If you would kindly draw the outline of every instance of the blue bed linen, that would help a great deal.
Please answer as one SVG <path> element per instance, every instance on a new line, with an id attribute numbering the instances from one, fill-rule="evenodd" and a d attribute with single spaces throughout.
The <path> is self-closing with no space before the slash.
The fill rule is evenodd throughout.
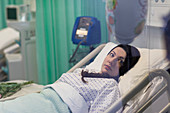
<path id="1" fill-rule="evenodd" d="M 23 96 L 16 99 L 3 102 L 0 102 L 0 113 L 69 113 L 70 111 L 68 107 L 62 100 L 54 90 L 50 88 L 46 88 L 48 89 L 45 89 L 39 93 L 34 93 Z"/>
<path id="2" fill-rule="evenodd" d="M 68 106 L 73 113 L 88 113 L 88 111 L 89 109 L 87 104 L 83 97 L 81 96 L 77 90 L 76 90 L 70 85 L 66 83 L 57 81 L 57 82 L 50 85 L 45 86 L 48 87 L 50 87 L 54 89 L 62 99 Z"/>

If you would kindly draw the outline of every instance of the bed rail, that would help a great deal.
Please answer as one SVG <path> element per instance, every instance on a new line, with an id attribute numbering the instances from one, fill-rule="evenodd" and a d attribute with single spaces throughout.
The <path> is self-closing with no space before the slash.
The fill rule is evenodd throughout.
<path id="1" fill-rule="evenodd" d="M 154 78 L 158 76 L 163 76 L 167 81 L 167 86 L 165 88 L 166 90 L 163 90 L 166 91 L 167 89 L 168 92 L 168 98 L 170 102 L 170 76 L 168 72 L 162 69 L 157 69 L 155 70 L 150 72 L 146 74 L 140 82 L 126 94 L 123 96 L 110 107 L 106 112 L 107 113 L 115 113 L 117 111 L 123 106 L 133 97 L 142 89 Z M 148 103 L 146 106 L 147 106 L 150 104 Z M 157 96 L 157 99 L 159 96 L 161 95 Z M 146 108 L 147 107 L 143 108 L 146 109 Z M 163 93 L 158 93 L 161 94 Z M 161 74 L 158 74 L 159 73 Z"/>
<path id="2" fill-rule="evenodd" d="M 168 104 L 166 104 L 168 105 L 164 107 L 160 112 L 161 113 L 170 113 L 170 103 Z"/>
<path id="3" fill-rule="evenodd" d="M 90 53 L 79 62 L 68 71 L 66 72 L 71 72 L 75 70 L 77 68 L 79 68 L 83 66 L 84 65 L 94 57 L 103 49 L 106 44 L 102 44 L 100 45 Z"/>

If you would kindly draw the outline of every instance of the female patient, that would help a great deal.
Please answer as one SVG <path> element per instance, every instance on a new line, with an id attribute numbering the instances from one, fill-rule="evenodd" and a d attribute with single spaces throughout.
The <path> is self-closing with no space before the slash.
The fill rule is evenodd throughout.
<path id="1" fill-rule="evenodd" d="M 139 51 L 136 48 L 129 45 L 123 45 L 121 44 L 112 49 L 107 55 L 103 62 L 100 73 L 91 73 L 82 69 L 78 69 L 72 73 L 64 73 L 56 82 L 52 84 L 47 86 L 44 90 L 38 93 L 29 94 L 25 96 L 17 98 L 18 99 L 2 102 L 0 102 L 0 113 L 72 113 L 70 112 L 77 113 L 82 113 L 95 112 L 93 113 L 101 112 L 105 112 L 105 110 L 109 108 L 109 106 L 119 99 L 120 93 L 118 87 L 118 78 L 123 75 L 135 65 L 140 57 Z"/>

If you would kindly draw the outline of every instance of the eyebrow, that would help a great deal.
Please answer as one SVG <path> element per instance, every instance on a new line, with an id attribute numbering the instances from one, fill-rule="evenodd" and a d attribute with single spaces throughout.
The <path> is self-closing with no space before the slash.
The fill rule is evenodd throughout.
<path id="1" fill-rule="evenodd" d="M 116 55 L 115 51 L 111 51 L 115 54 L 113 55 Z"/>
<path id="2" fill-rule="evenodd" d="M 120 59 L 125 60 L 125 58 L 121 56 L 118 58 L 122 58 Z"/>

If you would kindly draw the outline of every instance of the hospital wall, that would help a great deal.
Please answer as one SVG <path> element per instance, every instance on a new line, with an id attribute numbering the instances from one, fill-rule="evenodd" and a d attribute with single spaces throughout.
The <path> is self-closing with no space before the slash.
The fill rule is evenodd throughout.
<path id="1" fill-rule="evenodd" d="M 145 27 L 142 33 L 137 37 L 136 38 L 131 44 L 137 47 L 143 48 L 156 49 L 165 49 L 165 45 L 163 35 L 163 28 L 161 27 L 149 26 L 145 26 Z"/>
<path id="2" fill-rule="evenodd" d="M 168 0 L 148 0 L 148 11 L 146 20 L 146 24 L 143 31 L 132 43 L 134 45 L 140 47 L 152 49 L 158 49 L 160 48 L 165 49 L 165 45 L 164 41 L 163 34 L 164 27 L 166 23 L 165 23 L 163 18 L 169 13 L 170 13 L 170 1 Z"/>

